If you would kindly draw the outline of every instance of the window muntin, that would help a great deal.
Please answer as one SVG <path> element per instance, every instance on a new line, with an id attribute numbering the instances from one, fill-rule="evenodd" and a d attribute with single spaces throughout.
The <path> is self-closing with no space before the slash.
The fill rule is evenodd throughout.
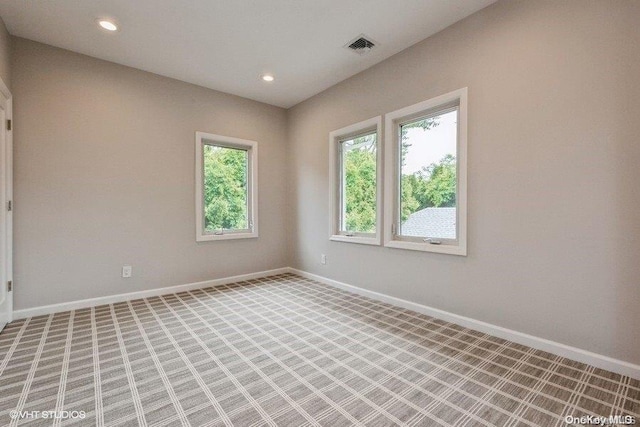
<path id="1" fill-rule="evenodd" d="M 382 211 L 383 207 L 382 178 L 382 153 L 380 143 L 380 135 L 383 117 L 378 116 L 329 133 L 330 161 L 330 210 L 331 214 L 330 227 L 330 240 L 344 242 L 374 245 L 380 245 L 382 237 Z"/>
<path id="2" fill-rule="evenodd" d="M 257 142 L 198 132 L 196 136 L 196 241 L 202 241 L 257 237 Z"/>
<path id="3" fill-rule="evenodd" d="M 458 106 L 437 111 L 425 116 L 400 123 L 398 127 L 400 169 L 399 190 L 397 236 L 411 241 L 448 242 L 453 243 L 457 242 L 457 155 L 458 133 Z"/>
<path id="4" fill-rule="evenodd" d="M 377 227 L 377 140 L 377 131 L 370 132 L 339 140 L 339 169 L 340 179 L 339 234 L 347 236 L 361 235 L 366 236 L 375 236 Z"/>

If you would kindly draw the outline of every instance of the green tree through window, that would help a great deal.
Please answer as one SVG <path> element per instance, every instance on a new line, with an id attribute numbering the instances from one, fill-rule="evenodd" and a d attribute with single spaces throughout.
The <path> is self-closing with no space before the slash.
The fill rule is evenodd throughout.
<path id="1" fill-rule="evenodd" d="M 342 142 L 345 187 L 344 196 L 344 219 L 346 231 L 351 231 L 363 233 L 376 233 L 376 201 L 377 197 L 376 174 L 376 134 L 370 134 Z"/>
<path id="2" fill-rule="evenodd" d="M 205 231 L 209 232 L 222 229 L 231 230 L 248 228 L 248 171 L 248 152 L 244 150 L 205 144 L 203 152 L 204 180 L 204 205 Z"/>
<path id="3" fill-rule="evenodd" d="M 342 141 L 343 183 L 343 227 L 347 232 L 376 233 L 376 133 Z M 428 207 L 456 207 L 456 157 L 448 153 L 439 162 L 431 164 L 414 173 L 401 175 L 401 220 L 404 221 L 413 213 Z M 401 127 L 401 144 L 402 166 L 405 162 L 405 157 L 411 144 L 407 136 L 408 129 L 419 128 L 426 131 L 439 125 L 438 117 L 416 120 Z"/>

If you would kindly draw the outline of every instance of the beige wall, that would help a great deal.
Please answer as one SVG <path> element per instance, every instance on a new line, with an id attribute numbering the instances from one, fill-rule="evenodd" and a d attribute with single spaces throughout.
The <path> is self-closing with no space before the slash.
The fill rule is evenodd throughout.
<path id="1" fill-rule="evenodd" d="M 0 17 L 0 77 L 7 87 L 11 88 L 11 37 L 8 32 L 4 23 Z"/>
<path id="2" fill-rule="evenodd" d="M 285 110 L 22 39 L 16 38 L 14 42 L 13 71 L 15 162 L 15 309 L 181 284 L 286 266 L 289 258 L 285 238 L 285 174 L 286 114 Z M 258 239 L 195 243 L 194 182 L 194 134 L 197 130 L 259 141 L 259 217 L 260 235 Z M 121 279 L 121 267 L 124 263 L 133 265 L 133 279 Z"/>
<path id="3" fill-rule="evenodd" d="M 351 284 L 628 361 L 640 364 L 640 343 L 637 327 L 640 323 L 640 167 L 640 49 L 640 2 L 554 1 L 502 1 L 486 9 L 366 71 L 302 103 L 289 111 L 290 161 L 292 168 L 290 195 L 295 254 L 293 266 Z M 328 132 L 456 89 L 469 87 L 468 257 L 461 257 L 366 246 L 329 241 Z M 328 265 L 319 265 L 320 253 L 328 254 Z"/>

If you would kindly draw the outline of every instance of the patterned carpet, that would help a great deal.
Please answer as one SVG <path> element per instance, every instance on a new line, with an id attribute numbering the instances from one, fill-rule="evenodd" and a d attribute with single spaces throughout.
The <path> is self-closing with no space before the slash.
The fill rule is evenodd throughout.
<path id="1" fill-rule="evenodd" d="M 289 274 L 224 286 L 27 319 L 10 324 L 0 335 L 0 425 L 195 426 L 299 426 L 305 425 L 440 426 L 564 426 L 567 416 L 640 415 L 640 381 L 589 366 L 327 286 Z"/>

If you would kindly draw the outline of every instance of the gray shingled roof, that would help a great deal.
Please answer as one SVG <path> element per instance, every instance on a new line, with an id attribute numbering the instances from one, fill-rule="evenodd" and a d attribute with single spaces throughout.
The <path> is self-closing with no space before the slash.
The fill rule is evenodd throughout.
<path id="1" fill-rule="evenodd" d="M 401 226 L 401 234 L 405 236 L 430 237 L 452 239 L 456 239 L 456 208 L 450 207 L 439 207 L 441 208 L 429 207 L 411 214 Z"/>

